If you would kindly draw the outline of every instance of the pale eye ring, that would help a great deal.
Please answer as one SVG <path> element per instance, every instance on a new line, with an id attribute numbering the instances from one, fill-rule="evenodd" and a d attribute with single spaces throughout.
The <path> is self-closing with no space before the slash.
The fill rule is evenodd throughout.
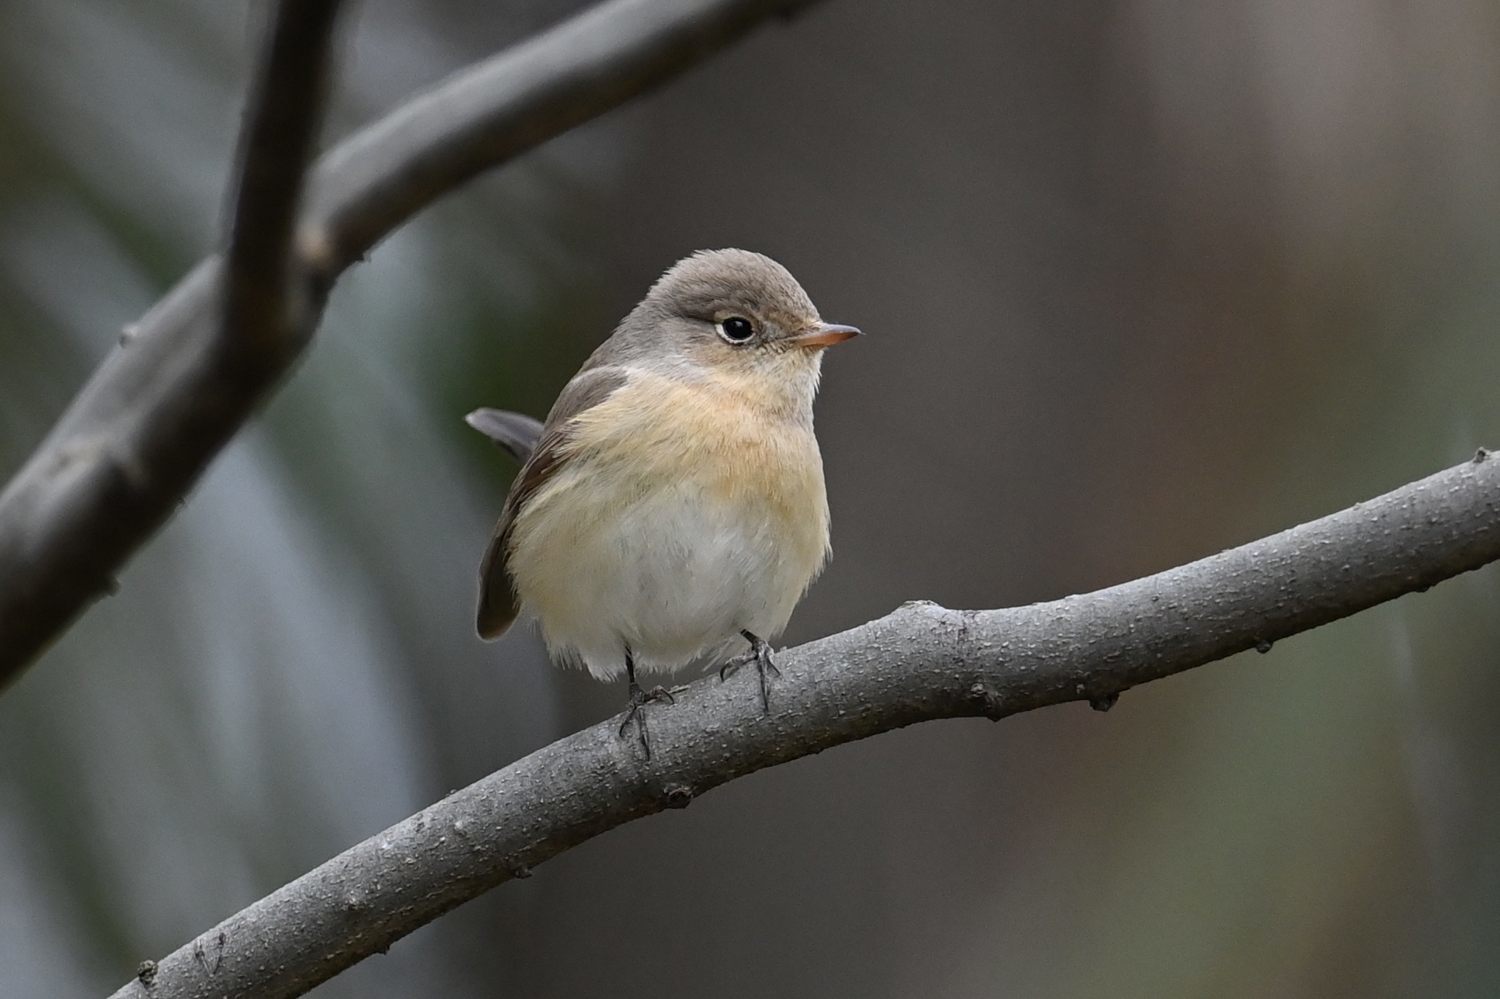
<path id="1" fill-rule="evenodd" d="M 742 344 L 750 340 L 755 334 L 755 328 L 752 322 L 744 317 L 735 315 L 726 317 L 716 324 L 717 333 L 727 342 L 733 344 Z"/>

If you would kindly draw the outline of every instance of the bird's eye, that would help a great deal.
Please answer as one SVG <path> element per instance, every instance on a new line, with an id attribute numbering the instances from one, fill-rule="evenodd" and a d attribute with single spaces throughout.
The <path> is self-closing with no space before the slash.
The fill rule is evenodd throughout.
<path id="1" fill-rule="evenodd" d="M 754 336 L 755 330 L 753 325 L 748 319 L 738 316 L 730 316 L 720 321 L 717 325 L 718 334 L 728 342 L 737 344 L 746 342 Z"/>

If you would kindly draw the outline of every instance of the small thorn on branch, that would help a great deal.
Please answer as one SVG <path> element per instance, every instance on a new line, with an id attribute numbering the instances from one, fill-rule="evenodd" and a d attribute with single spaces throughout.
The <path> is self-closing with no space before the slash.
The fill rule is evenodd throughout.
<path id="1" fill-rule="evenodd" d="M 994 687 L 981 681 L 973 684 L 968 691 L 969 700 L 979 708 L 983 715 L 994 721 L 1000 720 L 1005 715 L 1003 698 Z"/>
<path id="2" fill-rule="evenodd" d="M 1075 694 L 1082 698 L 1086 698 L 1091 708 L 1096 711 L 1105 712 L 1111 709 L 1117 702 L 1120 695 L 1118 691 L 1108 692 L 1097 694 L 1090 694 L 1085 684 L 1081 682 L 1074 685 Z"/>

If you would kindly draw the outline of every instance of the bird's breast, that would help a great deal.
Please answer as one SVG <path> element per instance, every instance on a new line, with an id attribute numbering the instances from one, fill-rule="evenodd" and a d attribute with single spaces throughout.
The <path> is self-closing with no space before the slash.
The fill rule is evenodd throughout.
<path id="1" fill-rule="evenodd" d="M 603 403 L 579 417 L 574 437 L 577 454 L 610 478 L 631 480 L 638 489 L 650 489 L 665 482 L 695 482 L 705 502 L 744 508 L 745 516 L 781 524 L 788 542 L 822 549 L 826 542 L 828 516 L 822 463 L 809 413 L 791 411 L 742 384 L 730 381 L 685 381 L 652 375 L 638 375 Z"/>
<path id="2" fill-rule="evenodd" d="M 609 647 L 608 634 L 616 634 L 659 664 L 703 653 L 746 628 L 768 637 L 778 634 L 828 555 L 829 519 L 821 460 L 810 421 L 770 411 L 752 395 L 717 386 L 641 374 L 575 420 L 564 469 L 536 493 L 517 517 L 511 557 L 522 599 L 535 610 L 552 644 Z M 592 669 L 596 657 L 584 652 Z"/>

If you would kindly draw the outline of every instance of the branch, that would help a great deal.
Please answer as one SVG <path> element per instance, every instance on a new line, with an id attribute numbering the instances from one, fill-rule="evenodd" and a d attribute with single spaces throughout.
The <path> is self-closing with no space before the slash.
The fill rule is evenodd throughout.
<path id="1" fill-rule="evenodd" d="M 817 0 L 610 0 L 473 67 L 356 134 L 326 155 L 316 174 L 306 241 L 325 252 L 324 264 L 335 273 L 358 261 L 382 238 L 423 207 L 489 168 L 503 163 L 673 77 L 715 54 L 772 16 L 789 17 Z"/>
<path id="2" fill-rule="evenodd" d="M 287 0 L 277 6 L 242 130 L 237 191 L 229 227 L 228 266 L 199 265 L 106 360 L 42 445 L 0 496 L 0 682 L 4 683 L 61 631 L 86 604 L 113 587 L 112 573 L 167 517 L 207 464 L 299 351 L 317 318 L 302 285 L 308 277 L 293 258 L 293 231 L 312 145 L 321 119 L 328 58 L 338 0 Z"/>
<path id="3" fill-rule="evenodd" d="M 279 342 L 306 339 L 305 316 L 290 288 L 303 276 L 293 253 L 292 239 L 307 170 L 326 98 L 330 42 L 339 0 L 285 0 L 277 7 L 262 66 L 250 98 L 241 139 L 236 195 L 223 280 L 220 348 L 238 361 L 254 363 L 255 356 L 274 352 Z M 232 379 L 241 372 L 226 372 Z"/>
<path id="4" fill-rule="evenodd" d="M 229 264 L 234 274 L 225 291 L 222 259 L 212 256 L 194 268 L 123 337 L 37 450 L 0 495 L 0 687 L 14 677 L 91 603 L 114 588 L 114 574 L 169 516 L 207 466 L 296 360 L 319 321 L 326 291 L 340 274 L 415 212 L 462 183 L 621 103 L 712 55 L 766 19 L 806 7 L 814 0 L 611 0 L 482 63 L 404 105 L 330 151 L 314 172 L 289 271 L 280 268 L 270 248 L 284 246 L 284 218 L 252 237 L 251 230 L 264 221 L 251 216 Z M 287 156 L 265 173 L 243 170 L 240 209 L 283 187 L 293 144 L 245 142 L 247 162 L 254 149 Z M 251 124 L 312 111 L 293 100 L 264 104 L 266 115 L 252 115 Z M 221 301 L 239 310 L 245 298 L 264 314 L 219 322 Z M 290 3 L 285 16 L 313 20 L 321 3 Z M 305 70 L 265 81 L 261 90 L 316 78 Z M 236 343 L 251 342 L 255 350 L 225 350 L 221 329 Z M 283 55 L 300 66 L 311 50 Z"/>
<path id="5" fill-rule="evenodd" d="M 970 716 L 1001 717 L 1079 699 L 1107 709 L 1122 690 L 1302 632 L 1500 559 L 1500 460 L 1480 451 L 1474 460 L 1319 520 L 1185 566 L 1085 595 L 1005 610 L 951 611 L 926 602 L 908 603 L 880 620 L 779 654 L 782 677 L 772 686 L 772 713 L 763 715 L 753 676 L 721 684 L 711 677 L 684 688 L 675 704 L 650 709 L 653 755 L 644 760 L 634 739 L 620 739 L 617 721 L 606 721 L 545 747 L 354 847 L 230 918 L 158 963 L 148 962 L 115 999 L 181 999 L 222 995 L 297 996 L 459 904 L 600 833 L 639 817 L 679 806 L 729 780 L 837 745 L 921 721 Z"/>

